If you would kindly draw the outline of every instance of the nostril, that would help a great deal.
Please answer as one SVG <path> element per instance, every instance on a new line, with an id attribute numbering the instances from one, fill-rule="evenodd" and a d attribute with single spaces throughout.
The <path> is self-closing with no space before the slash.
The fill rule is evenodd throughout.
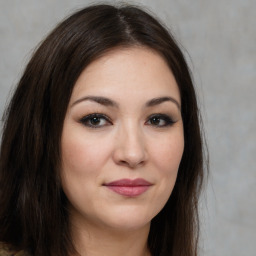
<path id="1" fill-rule="evenodd" d="M 137 161 L 130 161 L 123 160 L 119 161 L 119 164 L 130 168 L 136 168 L 144 164 L 145 161 L 142 160 L 141 162 L 141 160 Z"/>
<path id="2" fill-rule="evenodd" d="M 124 166 L 131 168 L 135 168 L 144 164 L 147 160 L 148 155 L 144 144 L 143 138 L 138 136 L 138 131 L 136 130 L 137 131 L 122 132 L 116 143 L 114 147 L 113 154 L 113 160 L 114 160 L 116 164 Z M 124 136 L 127 135 L 129 136 Z"/>

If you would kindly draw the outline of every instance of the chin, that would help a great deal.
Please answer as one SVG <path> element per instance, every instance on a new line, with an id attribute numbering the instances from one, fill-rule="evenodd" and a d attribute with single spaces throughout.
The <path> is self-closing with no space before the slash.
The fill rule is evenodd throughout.
<path id="1" fill-rule="evenodd" d="M 149 226 L 152 219 L 157 213 L 155 214 L 151 214 L 147 211 L 140 211 L 142 210 L 134 207 L 127 208 L 129 207 L 123 207 L 123 209 L 119 209 L 113 212 L 105 212 L 105 216 L 99 216 L 106 226 L 118 230 L 134 230 Z"/>
<path id="2" fill-rule="evenodd" d="M 151 218 L 149 221 L 142 220 L 137 218 L 124 218 L 120 219 L 110 220 L 104 224 L 106 226 L 111 229 L 118 231 L 123 231 L 121 232 L 130 231 L 134 231 L 147 227 L 149 227 L 151 222 Z"/>

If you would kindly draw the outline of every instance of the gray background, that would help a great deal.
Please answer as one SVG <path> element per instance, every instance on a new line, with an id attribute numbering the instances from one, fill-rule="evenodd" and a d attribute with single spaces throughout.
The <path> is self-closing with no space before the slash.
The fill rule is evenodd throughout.
<path id="1" fill-rule="evenodd" d="M 179 0 L 142 0 L 133 2 L 147 7 L 155 13 L 168 25 L 185 48 L 185 53 L 191 67 L 200 99 L 200 104 L 204 120 L 210 155 L 210 175 L 208 185 L 202 198 L 201 211 L 202 230 L 201 237 L 201 255 L 210 256 L 256 256 L 256 250 L 256 152 L 256 103 L 255 99 L 256 93 L 256 49 L 255 13 L 256 5 L 255 0 L 195 0 L 191 1 Z M 93 2 L 89 1 L 47 0 L 43 1 L 27 0 L 0 0 L 0 51 L 1 55 L 0 70 L 0 114 L 2 114 L 6 103 L 28 60 L 34 47 L 61 19 L 75 10 Z M 115 3 L 119 1 L 110 1 Z"/>

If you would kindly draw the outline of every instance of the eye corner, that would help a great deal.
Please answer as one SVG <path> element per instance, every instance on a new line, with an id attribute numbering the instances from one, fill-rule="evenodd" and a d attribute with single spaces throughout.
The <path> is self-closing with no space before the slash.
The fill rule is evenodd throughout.
<path id="1" fill-rule="evenodd" d="M 110 118 L 104 114 L 100 113 L 94 113 L 87 115 L 79 119 L 79 124 L 80 123 L 84 126 L 90 128 L 97 129 L 112 125 L 114 125 L 113 124 Z"/>
<path id="2" fill-rule="evenodd" d="M 146 125 L 150 125 L 156 128 L 165 128 L 171 126 L 175 123 L 177 122 L 169 115 L 160 113 L 156 113 L 151 115 L 147 118 L 146 124 L 145 122 Z"/>

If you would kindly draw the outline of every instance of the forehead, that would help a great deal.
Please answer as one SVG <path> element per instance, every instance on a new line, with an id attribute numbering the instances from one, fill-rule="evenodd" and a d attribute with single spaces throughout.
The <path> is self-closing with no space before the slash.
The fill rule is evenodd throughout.
<path id="1" fill-rule="evenodd" d="M 109 51 L 108 53 L 94 61 L 85 68 L 79 77 L 75 85 L 71 99 L 76 97 L 85 96 L 89 94 L 94 94 L 118 98 L 120 94 L 129 96 L 133 95 L 134 98 L 141 96 L 149 97 L 169 95 L 176 97 L 179 102 L 180 100 L 179 90 L 171 70 L 162 56 L 149 48 L 141 47 L 133 47 L 129 48 L 120 48 Z"/>

